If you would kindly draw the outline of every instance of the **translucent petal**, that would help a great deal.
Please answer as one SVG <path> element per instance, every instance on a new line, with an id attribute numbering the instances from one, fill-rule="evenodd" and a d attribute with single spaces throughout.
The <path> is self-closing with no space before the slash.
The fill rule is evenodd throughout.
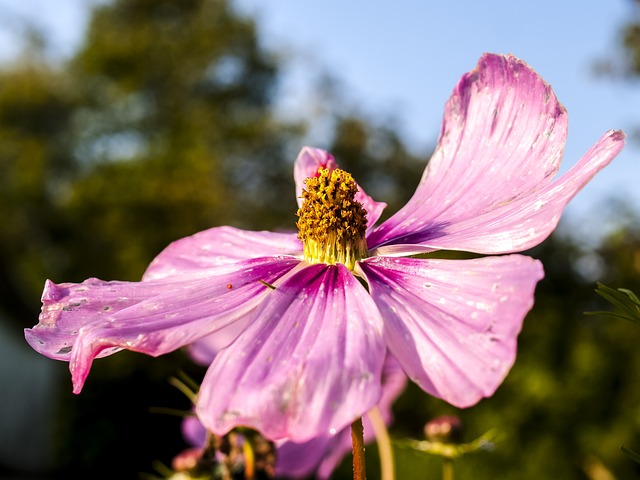
<path id="1" fill-rule="evenodd" d="M 535 284 L 543 277 L 542 264 L 526 256 L 511 255 L 467 260 L 414 259 L 404 258 L 371 258 L 358 264 L 369 283 L 370 292 L 384 319 L 386 345 L 400 363 L 406 374 L 426 391 L 458 407 L 469 407 L 484 397 L 491 396 L 504 379 L 515 360 L 518 334 L 525 316 L 533 305 Z"/>
<path id="2" fill-rule="evenodd" d="M 381 318 L 370 296 L 346 267 L 315 264 L 293 272 L 276 284 L 276 288 L 255 312 L 249 325 L 230 347 L 220 352 L 208 370 L 202 385 L 196 411 L 203 424 L 216 434 L 223 434 L 238 425 L 254 427 L 272 440 L 286 438 L 300 442 L 322 435 L 333 435 L 370 409 L 379 400 L 381 393 L 380 377 L 385 354 Z"/>
<path id="3" fill-rule="evenodd" d="M 80 391 L 89 372 L 93 359 L 112 354 L 122 349 L 132 350 L 155 356 L 172 351 L 226 326 L 248 314 L 272 290 L 260 281 L 271 283 L 295 266 L 299 261 L 265 258 L 213 268 L 194 276 L 175 276 L 165 280 L 138 282 L 107 282 L 91 278 L 80 284 L 54 284 L 48 281 L 42 297 L 43 305 L 38 325 L 25 331 L 25 338 L 36 351 L 52 358 L 69 361 L 75 393 Z"/>
<path id="4" fill-rule="evenodd" d="M 192 360 L 198 364 L 204 366 L 210 365 L 217 353 L 232 343 L 248 325 L 251 319 L 250 316 L 246 316 L 213 333 L 195 341 L 187 346 L 187 351 Z"/>
<path id="5" fill-rule="evenodd" d="M 278 450 L 277 473 L 288 478 L 298 478 L 305 477 L 315 472 L 318 479 L 328 479 L 333 471 L 343 458 L 352 448 L 351 429 L 347 427 L 335 435 L 317 437 L 307 442 L 301 443 L 286 441 L 278 443 Z M 403 391 L 407 383 L 407 379 L 395 358 L 388 354 L 385 360 L 382 378 L 382 396 L 377 406 L 384 421 L 388 426 L 392 421 L 392 404 Z M 367 414 L 363 417 L 364 435 L 365 443 L 373 442 L 374 438 L 374 430 Z"/>
<path id="6" fill-rule="evenodd" d="M 620 132 L 608 132 L 582 159 L 573 169 L 554 183 L 550 183 L 559 168 L 567 133 L 567 114 L 548 84 L 526 64 L 515 57 L 485 54 L 476 69 L 462 77 L 446 106 L 439 142 L 413 197 L 401 210 L 370 234 L 368 242 L 370 248 L 387 246 L 416 245 L 416 248 L 379 249 L 380 254 L 403 254 L 440 249 L 462 250 L 483 253 L 506 253 L 520 251 L 536 245 L 546 238 L 555 227 L 566 204 L 597 172 L 609 163 L 623 147 L 625 135 Z"/>
<path id="7" fill-rule="evenodd" d="M 152 261 L 144 275 L 143 280 L 158 279 L 173 275 L 197 271 L 212 267 L 234 263 L 254 258 L 279 255 L 300 255 L 302 251 L 302 246 L 295 233 L 277 233 L 265 231 L 256 232 L 243 230 L 226 226 L 209 229 L 181 239 L 170 244 Z"/>

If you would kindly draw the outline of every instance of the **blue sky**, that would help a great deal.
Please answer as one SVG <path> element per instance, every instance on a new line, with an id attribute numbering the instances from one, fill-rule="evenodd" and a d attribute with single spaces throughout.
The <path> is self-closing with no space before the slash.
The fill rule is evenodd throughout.
<path id="1" fill-rule="evenodd" d="M 526 61 L 550 83 L 569 113 L 569 134 L 563 166 L 565 171 L 609 128 L 628 130 L 640 125 L 640 82 L 633 83 L 597 77 L 593 72 L 593 62 L 617 51 L 619 29 L 633 14 L 631 0 L 539 0 L 535 2 L 516 2 L 512 0 L 431 2 L 426 0 L 371 1 L 237 0 L 238 9 L 257 16 L 263 44 L 282 52 L 287 59 L 286 80 L 283 84 L 281 110 L 285 115 L 303 116 L 310 107 L 313 74 L 327 70 L 340 80 L 350 99 L 372 117 L 388 118 L 392 114 L 412 147 L 428 153 L 438 134 L 444 104 L 460 75 L 474 67 L 482 52 L 512 53 Z M 68 54 L 81 38 L 86 17 L 84 7 L 88 0 L 0 0 L 0 59 L 10 55 L 15 29 L 12 18 L 28 18 L 54 34 L 53 51 L 63 55 Z M 640 211 L 640 188 L 636 187 L 640 173 L 640 145 L 630 142 L 623 153 L 576 198 L 568 214 L 583 219 L 611 195 L 621 196 Z"/>

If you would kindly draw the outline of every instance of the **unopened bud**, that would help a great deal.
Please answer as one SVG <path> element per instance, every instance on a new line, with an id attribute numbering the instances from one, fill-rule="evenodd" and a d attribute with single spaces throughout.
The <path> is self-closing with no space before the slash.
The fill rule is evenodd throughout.
<path id="1" fill-rule="evenodd" d="M 457 444 L 462 442 L 463 426 L 461 421 L 458 417 L 447 415 L 437 417 L 426 424 L 424 430 L 427 439 L 432 442 Z"/>
<path id="2" fill-rule="evenodd" d="M 200 460 L 202 456 L 203 452 L 203 448 L 190 448 L 183 451 L 174 457 L 171 464 L 173 470 L 177 472 L 181 472 L 191 470 L 195 468 Z"/>

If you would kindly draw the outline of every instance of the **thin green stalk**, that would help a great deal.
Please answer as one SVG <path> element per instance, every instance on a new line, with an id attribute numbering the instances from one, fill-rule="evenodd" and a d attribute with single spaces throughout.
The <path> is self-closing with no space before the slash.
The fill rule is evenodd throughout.
<path id="1" fill-rule="evenodd" d="M 453 459 L 444 457 L 446 458 L 443 458 L 443 462 L 442 479 L 445 480 L 453 480 L 454 478 Z"/>
<path id="2" fill-rule="evenodd" d="M 387 428 L 378 407 L 374 407 L 367 414 L 375 435 L 379 453 L 381 468 L 381 480 L 394 480 L 394 463 L 393 452 L 389 435 Z"/>

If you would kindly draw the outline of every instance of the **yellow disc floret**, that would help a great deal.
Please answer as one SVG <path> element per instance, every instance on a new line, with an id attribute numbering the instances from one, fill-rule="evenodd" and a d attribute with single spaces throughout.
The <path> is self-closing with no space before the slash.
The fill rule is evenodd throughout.
<path id="1" fill-rule="evenodd" d="M 361 203 L 354 200 L 358 187 L 350 174 L 340 169 L 330 170 L 321 167 L 316 176 L 306 179 L 306 187 L 302 193 L 303 204 L 298 211 L 298 238 L 304 243 L 304 258 L 311 263 L 343 264 L 353 271 L 357 261 L 367 256 L 368 252 L 365 236 L 367 223 L 366 212 Z"/>

